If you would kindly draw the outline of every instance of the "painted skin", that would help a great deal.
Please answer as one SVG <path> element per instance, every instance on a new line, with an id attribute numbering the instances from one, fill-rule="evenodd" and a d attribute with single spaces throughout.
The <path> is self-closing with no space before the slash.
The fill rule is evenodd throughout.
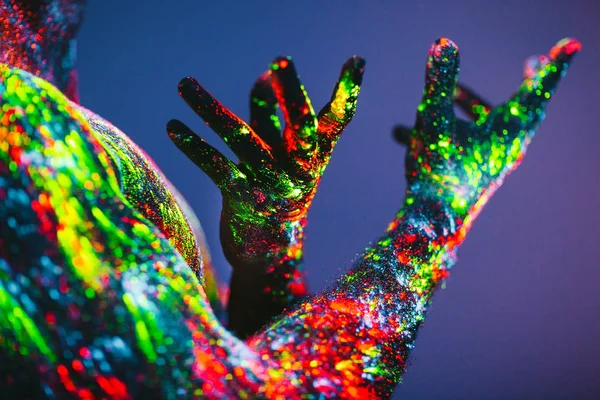
<path id="1" fill-rule="evenodd" d="M 91 125 L 93 134 L 99 139 L 108 152 L 122 190 L 127 199 L 166 236 L 194 270 L 199 279 L 205 286 L 215 312 L 222 316 L 223 300 L 218 294 L 218 290 L 201 226 L 190 207 L 147 155 L 120 130 L 107 121 L 80 105 L 77 81 L 77 72 L 74 68 L 76 60 L 76 34 L 81 23 L 86 2 L 78 0 L 42 0 L 36 1 L 0 0 L 0 63 L 29 72 L 55 85 L 71 100 L 70 105 L 80 111 Z"/>
<path id="2" fill-rule="evenodd" d="M 255 397 L 284 398 L 330 397 L 359 398 L 388 397 L 400 378 L 432 295 L 454 261 L 455 252 L 483 204 L 521 160 L 544 113 L 545 106 L 580 45 L 574 40 L 562 40 L 537 67 L 529 70 L 519 92 L 505 104 L 477 113 L 475 122 L 460 121 L 454 116 L 452 99 L 458 72 L 458 50 L 452 42 L 443 38 L 432 45 L 427 63 L 426 86 L 414 129 L 408 133 L 407 176 L 410 184 L 404 204 L 384 235 L 360 256 L 351 271 L 322 293 L 302 301 L 243 342 L 222 327 L 211 309 L 200 279 L 151 214 L 124 187 L 123 168 L 114 155 L 129 145 L 115 140 L 116 149 L 101 140 L 99 118 L 91 116 L 52 85 L 67 82 L 32 65 L 21 64 L 20 69 L 3 66 L 0 72 L 0 241 L 0 388 L 7 397 L 29 398 L 52 397 L 100 398 Z M 204 119 L 217 109 L 211 104 L 199 104 Z M 300 176 L 314 182 L 314 176 L 299 167 Z M 260 175 L 266 164 L 256 163 L 253 175 Z M 291 99 L 279 93 L 280 104 Z M 211 162 L 225 162 L 211 153 Z M 259 133 L 261 124 L 250 123 Z M 25 68 L 45 78 L 33 77 Z"/>
<path id="3" fill-rule="evenodd" d="M 287 307 L 307 294 L 302 266 L 303 231 L 306 224 L 306 215 L 333 150 L 343 130 L 355 113 L 365 61 L 355 56 L 345 63 L 329 103 L 316 115 L 289 57 L 280 57 L 272 63 L 269 72 L 258 79 L 252 91 L 250 104 L 251 124 L 246 124 L 216 100 L 194 78 L 185 78 L 179 85 L 181 96 L 200 117 L 225 140 L 241 161 L 237 166 L 176 119 L 168 123 L 167 129 L 172 140 L 186 155 L 208 174 L 221 190 L 223 195 L 223 211 L 221 217 L 221 242 L 226 256 L 233 268 L 228 307 L 228 328 L 238 336 L 244 338 L 258 330 Z M 282 137 L 276 109 L 278 102 L 286 119 Z"/>
<path id="4" fill-rule="evenodd" d="M 24 72 L 8 69 L 3 70 L 3 120 L 8 150 L 2 153 L 3 203 L 3 258 L 2 273 L 3 339 L 3 356 L 14 370 L 7 389 L 25 387 L 45 393 L 122 397 L 165 396 L 245 397 L 250 396 L 297 398 L 301 396 L 352 397 L 387 397 L 398 382 L 432 294 L 454 259 L 454 252 L 482 204 L 522 157 L 550 95 L 579 45 L 574 41 L 565 41 L 553 49 L 549 63 L 532 78 L 527 78 L 514 99 L 490 112 L 484 120 L 469 124 L 455 120 L 443 93 L 453 93 L 459 56 L 453 43 L 441 39 L 430 51 L 425 95 L 407 159 L 411 183 L 405 205 L 382 238 L 365 251 L 352 270 L 329 289 L 283 314 L 277 321 L 243 343 L 221 327 L 208 305 L 203 289 L 193 272 L 158 230 L 123 197 L 107 153 L 92 134 L 85 118 L 51 85 Z M 468 157 L 470 169 L 479 171 L 470 192 L 453 180 L 451 173 L 469 174 L 462 159 L 476 151 L 439 152 L 431 147 L 432 137 L 446 140 L 450 149 L 466 148 L 460 137 L 474 138 L 481 157 Z M 498 157 L 492 146 L 506 128 L 510 138 L 498 171 L 490 166 Z M 469 127 L 470 136 L 456 136 L 456 126 Z M 466 206 L 455 201 L 457 192 L 471 203 Z M 515 140 L 523 144 L 515 151 Z"/>

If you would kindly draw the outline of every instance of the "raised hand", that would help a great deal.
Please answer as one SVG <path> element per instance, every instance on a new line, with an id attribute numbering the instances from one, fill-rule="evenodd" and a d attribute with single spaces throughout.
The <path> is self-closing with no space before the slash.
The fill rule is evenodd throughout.
<path id="1" fill-rule="evenodd" d="M 167 128 L 171 140 L 216 183 L 223 195 L 223 210 L 221 220 L 221 240 L 225 254 L 233 267 L 229 308 L 229 328 L 241 336 L 252 333 L 294 300 L 307 293 L 301 270 L 303 235 L 307 212 L 333 149 L 343 130 L 354 114 L 363 74 L 364 60 L 358 57 L 351 58 L 344 65 L 330 102 L 316 115 L 289 57 L 280 57 L 273 62 L 268 73 L 259 78 L 251 93 L 251 121 L 249 125 L 236 116 L 213 97 L 194 78 L 184 78 L 179 85 L 180 95 L 188 104 L 228 145 L 240 160 L 237 166 L 178 120 L 170 121 Z M 282 136 L 276 112 L 278 104 L 283 112 L 285 123 Z"/>
<path id="2" fill-rule="evenodd" d="M 501 184 L 504 177 L 518 165 L 545 114 L 545 108 L 561 77 L 565 74 L 572 56 L 581 48 L 580 44 L 572 39 L 564 39 L 551 50 L 549 57 L 534 57 L 528 61 L 523 82 L 517 92 L 504 104 L 493 108 L 467 88 L 457 85 L 459 59 L 457 45 L 446 39 L 441 39 L 430 51 L 426 73 L 426 85 L 422 102 L 419 106 L 415 127 L 409 134 L 400 126 L 395 133 L 398 140 L 409 145 L 406 163 L 409 188 L 406 200 L 408 204 L 439 204 L 434 209 L 453 216 L 454 222 L 460 223 L 481 199 L 486 200 L 493 190 Z M 475 121 L 465 121 L 457 118 L 454 113 L 455 103 L 465 110 Z"/>
<path id="3" fill-rule="evenodd" d="M 483 160 L 494 160 L 494 145 L 483 145 L 500 134 L 484 126 L 502 127 L 502 136 L 531 137 L 536 122 L 516 118 L 544 108 L 532 95 L 545 99 L 562 75 L 572 54 L 580 48 L 576 41 L 567 41 L 556 47 L 537 73 L 530 75 L 512 101 L 490 111 L 471 133 L 488 132 L 490 138 L 473 136 L 479 147 L 457 146 L 463 138 L 443 123 L 449 117 L 446 108 L 436 113 L 436 87 L 455 77 L 455 69 L 439 67 L 449 60 L 457 61 L 456 47 L 445 39 L 433 45 L 428 63 L 427 90 L 416 129 L 411 133 L 409 158 L 414 159 L 409 192 L 405 205 L 383 236 L 362 254 L 348 273 L 322 293 L 304 301 L 244 343 L 223 330 L 211 311 L 201 284 L 170 242 L 125 199 L 106 151 L 83 116 L 51 85 L 26 73 L 3 68 L 0 78 L 2 98 L 0 139 L 7 145 L 0 149 L 0 240 L 0 309 L 0 365 L 2 393 L 15 398 L 29 397 L 136 398 L 144 397 L 269 398 L 388 398 L 401 377 L 433 292 L 454 256 L 453 252 L 482 203 L 523 155 L 524 145 L 515 161 L 494 174 Z M 466 183 L 478 196 L 460 224 L 460 212 L 446 200 L 459 186 L 451 175 L 470 177 L 466 165 L 473 162 L 482 175 Z M 432 149 L 435 127 L 439 127 L 438 139 L 451 138 L 448 148 L 457 147 L 459 156 Z M 250 175 L 243 162 L 237 168 L 246 178 Z M 336 113 L 330 110 L 331 126 L 336 126 Z M 449 173 L 442 179 L 434 178 L 442 171 Z"/>
<path id="4" fill-rule="evenodd" d="M 456 250 L 485 201 L 501 183 L 506 174 L 516 167 L 542 118 L 545 106 L 567 68 L 572 56 L 581 46 L 574 40 L 562 40 L 551 52 L 549 58 L 528 71 L 524 82 L 514 96 L 506 103 L 487 112 L 488 106 L 470 91 L 456 101 L 472 110 L 478 121 L 468 122 L 456 118 L 453 108 L 458 69 L 458 51 L 456 45 L 447 39 L 439 39 L 431 48 L 427 62 L 425 91 L 417 116 L 416 127 L 405 136 L 410 147 L 407 156 L 407 175 L 409 183 L 405 204 L 390 224 L 386 233 L 363 252 L 347 275 L 329 287 L 326 292 L 302 303 L 248 342 L 254 347 L 268 354 L 277 354 L 289 367 L 286 378 L 290 381 L 313 381 L 314 392 L 335 397 L 341 393 L 348 398 L 387 398 L 400 380 L 420 326 L 425 317 L 434 291 L 448 274 L 448 269 L 456 260 Z"/>

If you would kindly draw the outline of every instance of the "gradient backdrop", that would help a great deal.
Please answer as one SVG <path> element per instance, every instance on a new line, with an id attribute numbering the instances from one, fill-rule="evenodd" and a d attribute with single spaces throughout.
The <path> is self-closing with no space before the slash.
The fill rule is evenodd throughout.
<path id="1" fill-rule="evenodd" d="M 310 212 L 305 255 L 311 290 L 320 290 L 349 266 L 354 255 L 382 233 L 402 202 L 405 185 L 403 161 L 405 152 L 390 137 L 394 123 L 412 123 L 422 93 L 425 62 L 430 42 L 443 35 L 458 43 L 462 57 L 461 79 L 495 104 L 508 98 L 521 82 L 523 60 L 534 53 L 546 53 L 561 37 L 574 36 L 584 45 L 550 105 L 547 118 L 522 165 L 485 208 L 460 251 L 446 289 L 439 291 L 421 332 L 403 385 L 396 390 L 396 399 L 600 399 L 600 246 L 598 235 L 600 228 L 600 101 L 600 2 L 595 0 L 397 1 L 317 0 L 293 1 L 143 1 L 91 0 L 79 38 L 79 62 L 82 104 L 114 123 L 146 150 L 194 207 L 204 227 L 220 276 L 228 280 L 229 267 L 220 250 L 217 227 L 221 207 L 219 190 L 169 141 L 164 128 L 170 118 L 180 118 L 227 155 L 226 145 L 177 97 L 177 84 L 182 77 L 191 75 L 242 118 L 248 118 L 248 98 L 251 85 L 277 54 L 291 55 L 317 111 L 328 100 L 343 62 L 354 53 L 366 57 L 367 67 L 357 114 L 339 143 Z"/>

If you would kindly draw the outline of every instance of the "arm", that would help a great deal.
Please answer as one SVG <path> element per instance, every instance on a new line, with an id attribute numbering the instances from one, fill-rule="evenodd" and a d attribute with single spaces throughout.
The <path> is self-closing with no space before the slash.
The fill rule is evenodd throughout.
<path id="1" fill-rule="evenodd" d="M 417 122 L 408 139 L 407 170 L 408 188 L 404 206 L 390 225 L 386 234 L 360 256 L 349 273 L 324 293 L 302 304 L 249 340 L 251 346 L 283 363 L 286 368 L 285 380 L 275 392 L 281 394 L 296 378 L 312 381 L 315 392 L 352 398 L 388 397 L 400 379 L 419 327 L 425 316 L 433 293 L 454 262 L 456 248 L 461 243 L 481 208 L 510 172 L 518 166 L 542 118 L 548 101 L 580 45 L 575 40 L 564 40 L 551 50 L 549 61 L 534 74 L 527 77 L 518 91 L 508 102 L 495 108 L 482 120 L 467 122 L 454 117 L 452 96 L 458 75 L 458 48 L 447 39 L 441 39 L 431 47 L 428 60 L 424 96 L 417 115 Z"/>
<path id="2" fill-rule="evenodd" d="M 436 191 L 426 190 L 436 183 L 435 173 L 449 167 L 459 175 L 465 164 L 422 149 L 434 130 L 427 130 L 430 113 L 421 115 L 423 129 L 413 133 L 409 155 L 411 183 L 405 205 L 384 236 L 358 260 L 353 270 L 328 290 L 280 317 L 277 321 L 244 344 L 221 327 L 209 307 L 201 284 L 167 240 L 124 199 L 105 151 L 89 132 L 89 126 L 54 87 L 27 74 L 15 78 L 3 70 L 0 169 L 0 237 L 4 246 L 0 247 L 0 350 L 3 393 L 25 388 L 34 397 L 66 396 L 127 398 L 148 397 L 270 397 L 299 398 L 306 394 L 362 399 L 389 394 L 402 372 L 417 329 L 425 313 L 431 294 L 451 263 L 454 250 L 489 193 L 516 164 L 511 146 L 505 155 L 506 162 L 500 174 L 484 171 L 496 153 L 482 150 L 502 123 L 516 123 L 506 131 L 525 143 L 539 122 L 539 113 L 579 45 L 572 40 L 556 48 L 547 67 L 532 80 L 527 80 L 512 101 L 490 112 L 490 124 L 478 131 L 471 125 L 473 136 L 479 138 L 481 176 L 476 176 L 477 194 L 465 213 L 461 202 L 448 201 L 453 185 L 440 185 Z M 434 45 L 429 63 L 435 68 L 436 50 L 453 53 L 453 46 L 445 42 L 444 49 Z M 518 147 L 521 157 L 526 148 Z M 430 168 L 417 164 L 426 161 Z"/>
<path id="3" fill-rule="evenodd" d="M 0 368 L 0 392 L 7 398 L 154 398 L 233 397 L 244 391 L 250 392 L 267 380 L 266 369 L 271 363 L 259 359 L 257 354 L 227 332 L 217 321 L 209 305 L 203 288 L 192 270 L 165 236 L 129 202 L 123 193 L 108 153 L 95 136 L 84 116 L 52 85 L 23 71 L 1 68 L 0 73 L 0 91 L 2 102 L 0 113 Z"/>
<path id="4" fill-rule="evenodd" d="M 180 85 L 180 94 L 195 112 L 224 139 L 241 161 L 235 165 L 179 121 L 171 121 L 167 128 L 171 139 L 186 155 L 208 174 L 221 190 L 223 195 L 223 211 L 221 217 L 221 240 L 225 255 L 233 267 L 228 308 L 229 316 L 228 328 L 242 338 L 256 331 L 285 308 L 307 294 L 302 267 L 302 255 L 306 215 L 337 140 L 354 113 L 363 73 L 364 61 L 357 57 L 348 60 L 344 66 L 330 102 L 316 115 L 290 59 L 282 57 L 273 61 L 269 72 L 257 81 L 251 93 L 251 124 L 247 124 L 232 113 L 215 99 L 193 78 L 185 78 Z M 282 109 L 286 124 L 282 135 L 276 112 L 278 104 Z"/>

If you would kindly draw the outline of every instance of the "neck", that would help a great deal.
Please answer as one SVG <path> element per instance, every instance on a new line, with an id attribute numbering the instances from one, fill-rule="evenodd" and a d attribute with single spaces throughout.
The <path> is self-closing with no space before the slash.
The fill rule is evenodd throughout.
<path id="1" fill-rule="evenodd" d="M 79 23 L 81 6 L 71 5 L 67 2 L 47 0 L 37 1 L 7 0 L 0 0 L 0 63 L 24 70 L 51 83 L 66 94 L 71 100 L 78 101 L 76 73 L 74 68 L 75 60 L 75 35 Z"/>

